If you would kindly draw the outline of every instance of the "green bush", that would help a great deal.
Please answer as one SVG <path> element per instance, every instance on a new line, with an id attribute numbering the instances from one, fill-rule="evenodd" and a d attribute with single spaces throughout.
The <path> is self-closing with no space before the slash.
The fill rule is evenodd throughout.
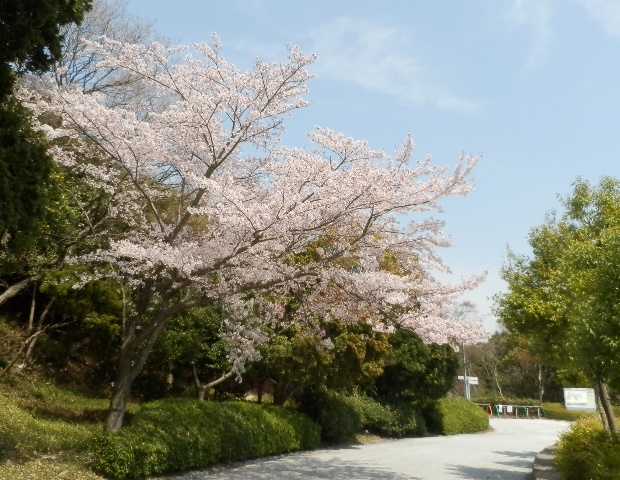
<path id="1" fill-rule="evenodd" d="M 569 410 L 565 408 L 564 404 L 558 403 L 545 403 L 543 405 L 545 417 L 549 419 L 557 420 L 576 421 L 585 418 L 598 418 L 598 413 Z"/>
<path id="2" fill-rule="evenodd" d="M 556 451 L 555 462 L 564 480 L 617 480 L 620 476 L 620 436 L 616 435 L 610 437 L 604 430 L 600 422 L 593 418 L 585 418 L 572 425 L 570 429 L 561 435 Z"/>
<path id="3" fill-rule="evenodd" d="M 360 415 L 362 429 L 382 436 L 399 438 L 407 436 L 423 436 L 428 433 L 426 427 L 423 417 L 410 405 L 405 403 L 389 404 L 385 404 L 364 395 L 357 394 L 347 398 L 349 400 Z"/>
<path id="4" fill-rule="evenodd" d="M 116 433 L 99 435 L 94 445 L 94 470 L 113 478 L 136 478 L 163 473 L 207 467 L 216 463 L 228 462 L 276 454 L 295 450 L 313 448 L 320 442 L 320 431 L 319 426 L 299 413 L 282 408 L 238 402 L 215 403 L 176 398 L 147 403 L 133 418 L 129 426 Z"/>
<path id="5" fill-rule="evenodd" d="M 449 435 L 469 433 L 474 433 L 487 430 L 489 427 L 489 418 L 486 412 L 478 405 L 469 401 L 459 398 L 445 398 L 440 400 L 424 412 L 428 429 L 433 433 L 445 435 Z"/>
<path id="6" fill-rule="evenodd" d="M 312 419 L 316 421 L 321 427 L 321 439 L 327 443 L 341 443 L 352 439 L 356 434 L 362 430 L 362 416 L 353 401 L 342 394 L 322 387 L 316 388 L 307 388 L 300 397 L 300 406 L 302 411 Z"/>

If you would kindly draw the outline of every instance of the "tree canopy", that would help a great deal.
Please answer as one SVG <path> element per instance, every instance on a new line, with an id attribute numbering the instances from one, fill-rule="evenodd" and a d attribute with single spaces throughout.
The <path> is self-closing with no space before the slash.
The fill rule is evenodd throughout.
<path id="1" fill-rule="evenodd" d="M 427 216 L 445 196 L 464 195 L 472 189 L 467 177 L 478 159 L 464 155 L 452 171 L 432 165 L 430 157 L 413 163 L 411 137 L 393 156 L 329 129 L 318 127 L 308 135 L 312 148 L 287 148 L 279 145 L 285 117 L 308 104 L 303 98 L 311 75 L 306 69 L 315 59 L 290 46 L 287 60 L 270 65 L 259 60 L 246 72 L 225 61 L 218 38 L 211 44 L 197 44 L 190 55 L 186 47 L 128 44 L 108 39 L 89 44 L 92 53 L 103 60 L 87 67 L 130 75 L 138 95 L 128 96 L 121 105 L 111 100 L 106 91 L 92 92 L 53 81 L 40 83 L 35 90 L 24 90 L 21 98 L 43 118 L 55 119 L 40 126 L 54 145 L 54 157 L 59 166 L 84 181 L 94 193 L 80 202 L 82 237 L 93 241 L 72 250 L 71 261 L 90 266 L 81 283 L 109 276 L 127 288 L 128 315 L 107 428 L 119 429 L 131 386 L 170 319 L 189 308 L 218 305 L 227 312 L 221 336 L 240 353 L 232 363 L 242 369 L 243 357 L 254 355 L 264 325 L 316 321 L 365 322 L 375 328 L 385 328 L 387 320 L 417 331 L 427 341 L 446 342 L 466 332 L 477 339 L 481 334 L 477 324 L 466 328 L 448 318 L 449 305 L 456 295 L 481 281 L 476 277 L 456 285 L 442 285 L 431 276 L 432 269 L 444 267 L 435 249 L 451 244 L 441 233 L 442 222 Z M 292 314 L 286 308 L 288 298 L 304 291 L 304 300 Z M 386 251 L 397 270 L 385 268 Z"/>
<path id="2" fill-rule="evenodd" d="M 564 212 L 558 217 L 550 215 L 544 225 L 532 230 L 529 241 L 533 251 L 532 258 L 511 256 L 509 264 L 504 268 L 503 274 L 509 286 L 508 292 L 497 299 L 497 311 L 501 322 L 508 330 L 522 334 L 528 339 L 533 352 L 559 368 L 572 368 L 584 373 L 603 390 L 606 383 L 620 387 L 618 363 L 620 352 L 620 312 L 617 301 L 620 284 L 620 181 L 604 176 L 596 186 L 580 178 L 575 182 L 572 194 L 562 199 Z M 601 391 L 602 399 L 607 394 Z"/>

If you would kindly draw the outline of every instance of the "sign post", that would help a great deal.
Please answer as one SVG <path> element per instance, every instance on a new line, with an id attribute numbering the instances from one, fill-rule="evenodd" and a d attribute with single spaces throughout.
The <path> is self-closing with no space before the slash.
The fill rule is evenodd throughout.
<path id="1" fill-rule="evenodd" d="M 593 388 L 563 388 L 564 392 L 565 406 L 567 410 L 572 410 L 594 412 L 597 410 L 595 393 Z"/>

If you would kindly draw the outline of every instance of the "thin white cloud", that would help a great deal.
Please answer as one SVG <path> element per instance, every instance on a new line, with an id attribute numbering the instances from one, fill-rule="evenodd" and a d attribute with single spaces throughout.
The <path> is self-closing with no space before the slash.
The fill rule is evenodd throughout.
<path id="1" fill-rule="evenodd" d="M 573 0 L 575 3 L 580 5 L 585 8 L 592 19 L 599 23 L 608 34 L 616 37 L 620 37 L 620 2 L 617 0 Z"/>
<path id="2" fill-rule="evenodd" d="M 338 18 L 324 25 L 313 32 L 314 41 L 311 50 L 318 54 L 318 61 L 315 69 L 320 76 L 355 83 L 367 89 L 378 91 L 415 103 L 431 104 L 446 110 L 471 112 L 480 108 L 477 103 L 452 93 L 441 87 L 426 64 L 405 49 L 406 32 L 392 27 L 385 27 L 362 20 L 353 20 L 349 18 Z"/>
<path id="3" fill-rule="evenodd" d="M 527 69 L 537 65 L 546 57 L 551 43 L 552 35 L 552 30 L 550 24 L 552 13 L 552 9 L 550 0 L 514 0 L 509 14 L 511 19 L 512 23 L 520 27 L 528 28 L 532 33 L 532 46 L 525 65 Z"/>

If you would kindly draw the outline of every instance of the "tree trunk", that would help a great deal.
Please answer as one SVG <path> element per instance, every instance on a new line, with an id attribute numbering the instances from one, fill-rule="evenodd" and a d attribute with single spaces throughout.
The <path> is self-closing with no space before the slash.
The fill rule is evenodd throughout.
<path id="1" fill-rule="evenodd" d="M 201 382 L 198 376 L 197 370 L 195 365 L 196 364 L 192 363 L 192 372 L 195 386 L 197 394 L 197 399 L 200 401 L 204 401 L 205 393 L 206 389 L 206 385 Z"/>
<path id="2" fill-rule="evenodd" d="M 122 426 L 128 400 L 130 396 L 130 390 L 131 382 L 126 378 L 121 379 L 119 374 L 119 379 L 114 385 L 108 413 L 105 428 L 106 432 L 114 432 L 120 430 Z"/>
<path id="3" fill-rule="evenodd" d="M 610 429 L 605 412 L 604 412 L 600 397 L 600 393 L 596 395 L 597 410 L 599 414 L 604 428 L 607 433 L 610 434 Z"/>
<path id="4" fill-rule="evenodd" d="M 497 365 L 495 365 L 494 368 L 494 374 L 496 386 L 498 390 L 500 398 L 501 397 L 503 397 L 503 393 L 501 389 L 501 387 L 499 383 L 497 368 Z"/>
<path id="5" fill-rule="evenodd" d="M 538 364 L 538 382 L 539 390 L 538 394 L 539 398 L 538 399 L 541 404 L 542 404 L 545 391 L 544 382 L 544 368 L 542 364 Z"/>
<path id="6" fill-rule="evenodd" d="M 599 395 L 600 400 L 603 407 L 609 428 L 610 433 L 614 434 L 618 434 L 618 428 L 612 408 L 610 398 L 606 386 L 602 381 L 598 381 L 597 384 Z"/>
<path id="7" fill-rule="evenodd" d="M 43 323 L 45 319 L 49 313 L 53 304 L 54 304 L 55 298 L 52 298 L 45 307 L 45 308 L 40 317 L 38 322 L 37 327 L 36 333 L 40 332 L 43 328 Z M 32 341 L 28 347 L 24 360 L 23 365 L 25 367 L 31 362 L 32 358 L 33 351 L 39 337 L 35 337 Z M 30 328 L 30 333 L 32 330 Z"/>
<path id="8" fill-rule="evenodd" d="M 0 296 L 0 305 L 4 304 L 5 302 L 14 297 L 23 291 L 31 285 L 40 279 L 37 277 L 30 277 L 20 281 L 6 289 Z"/>
<path id="9" fill-rule="evenodd" d="M 257 383 L 257 403 L 262 405 L 262 401 L 264 392 L 264 386 L 266 381 L 263 377 L 263 375 L 259 375 Z"/>

